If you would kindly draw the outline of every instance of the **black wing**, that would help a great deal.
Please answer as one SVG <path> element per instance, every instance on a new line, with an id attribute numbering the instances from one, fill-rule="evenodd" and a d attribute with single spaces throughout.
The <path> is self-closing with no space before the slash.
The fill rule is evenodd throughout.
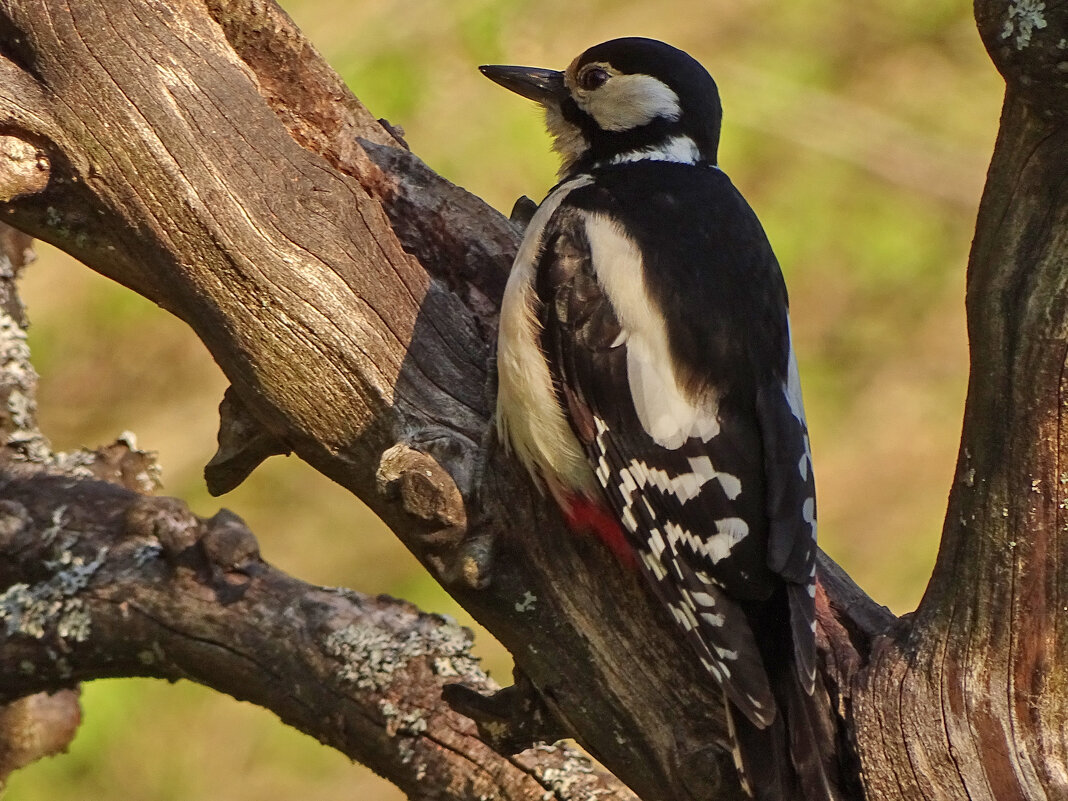
<path id="1" fill-rule="evenodd" d="M 693 192 L 709 213 L 697 226 L 678 211 L 678 183 L 667 193 L 646 192 L 642 219 L 628 221 L 621 210 L 635 205 L 614 193 L 611 182 L 599 181 L 597 187 L 572 193 L 547 227 L 538 273 L 544 347 L 561 395 L 609 504 L 622 521 L 654 593 L 675 618 L 710 673 L 717 677 L 734 704 L 757 726 L 765 726 L 775 717 L 775 704 L 752 625 L 753 615 L 792 618 L 795 638 L 798 668 L 811 687 L 812 653 L 810 577 L 813 533 L 791 505 L 811 487 L 800 487 L 799 454 L 808 452 L 786 391 L 788 335 L 784 288 L 760 225 L 731 186 L 719 206 L 704 195 L 723 195 L 722 183 L 698 183 Z M 682 340 L 671 342 L 671 363 L 640 337 L 640 326 L 621 320 L 608 295 L 624 291 L 629 270 L 641 285 L 643 270 L 657 270 L 655 285 L 662 295 L 650 297 L 650 316 L 671 307 L 671 292 L 685 301 L 694 319 L 681 322 Z M 665 398 L 655 413 L 685 418 L 668 447 L 648 432 L 650 408 L 657 407 L 656 379 L 635 382 L 635 376 L 660 374 L 674 365 L 688 407 L 678 407 L 678 398 Z M 604 246 L 605 239 L 648 230 L 651 220 L 654 240 L 634 243 L 647 257 L 624 265 L 634 254 Z M 611 278 L 593 256 L 612 252 Z M 782 591 L 785 577 L 791 610 L 788 614 Z M 633 175 L 620 185 L 620 193 L 635 185 Z M 772 275 L 753 274 L 749 260 Z M 788 448 L 779 444 L 782 436 L 794 439 Z"/>

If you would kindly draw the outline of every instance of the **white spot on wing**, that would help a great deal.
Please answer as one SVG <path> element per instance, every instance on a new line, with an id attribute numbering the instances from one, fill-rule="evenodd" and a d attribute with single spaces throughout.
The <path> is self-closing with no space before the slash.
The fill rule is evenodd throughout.
<path id="1" fill-rule="evenodd" d="M 604 457 L 600 456 L 597 463 L 596 474 L 598 479 L 603 486 L 607 487 L 610 479 L 610 473 L 608 464 Z"/>
<path id="2" fill-rule="evenodd" d="M 648 543 L 653 554 L 659 559 L 666 548 L 666 544 L 659 529 L 652 528 L 649 533 Z"/>
<path id="3" fill-rule="evenodd" d="M 732 650 L 721 648 L 717 646 L 713 646 L 716 653 L 721 659 L 736 661 L 738 657 L 738 654 L 736 650 Z"/>
<path id="4" fill-rule="evenodd" d="M 672 521 L 668 521 L 665 526 L 668 542 L 672 546 L 672 550 L 677 552 L 677 546 L 682 545 L 693 553 L 707 557 L 714 564 L 729 556 L 732 550 L 748 533 L 748 525 L 740 518 L 726 518 L 715 521 L 717 531 L 716 535 L 706 538 L 697 536 L 687 529 Z"/>
<path id="5" fill-rule="evenodd" d="M 723 679 L 722 672 L 717 664 L 702 657 L 700 659 L 703 667 L 717 680 L 715 681 L 722 683 Z"/>
<path id="6" fill-rule="evenodd" d="M 725 615 L 718 613 L 703 612 L 701 615 L 702 620 L 715 627 L 722 627 L 725 622 Z"/>
<path id="7" fill-rule="evenodd" d="M 643 561 L 658 581 L 662 581 L 666 576 L 666 571 L 660 560 L 650 553 L 643 551 L 640 554 Z"/>
<path id="8" fill-rule="evenodd" d="M 692 471 L 703 479 L 702 483 L 717 477 L 719 474 L 713 466 L 710 458 L 706 454 L 699 457 L 691 457 L 687 459 L 689 465 Z"/>
<path id="9" fill-rule="evenodd" d="M 706 553 L 713 563 L 717 563 L 730 555 L 732 549 L 748 535 L 749 529 L 745 521 L 741 518 L 733 517 L 715 520 L 717 535 L 707 539 L 704 544 Z"/>
<path id="10" fill-rule="evenodd" d="M 724 492 L 729 500 L 735 500 L 740 494 L 742 490 L 741 482 L 737 477 L 727 473 L 718 473 L 717 477 Z"/>
<path id="11" fill-rule="evenodd" d="M 702 607 L 711 608 L 715 606 L 715 600 L 713 596 L 707 593 L 699 591 L 695 591 L 690 593 L 695 602 Z"/>
<path id="12" fill-rule="evenodd" d="M 698 626 L 697 621 L 692 611 L 684 605 L 672 604 L 668 604 L 669 608 L 676 621 L 680 624 L 688 631 L 695 630 Z"/>
<path id="13" fill-rule="evenodd" d="M 717 475 L 707 457 L 703 457 L 703 461 L 691 458 L 691 467 L 695 461 L 702 472 L 683 473 L 673 476 L 663 469 L 649 467 L 643 462 L 636 459 L 631 462 L 630 472 L 634 477 L 635 489 L 650 485 L 654 486 L 663 492 L 675 495 L 682 504 L 697 496 L 702 486 Z"/>

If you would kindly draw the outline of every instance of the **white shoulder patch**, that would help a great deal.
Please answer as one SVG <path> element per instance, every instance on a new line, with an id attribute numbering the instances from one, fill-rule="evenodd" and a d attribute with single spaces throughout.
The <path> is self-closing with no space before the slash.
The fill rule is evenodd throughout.
<path id="1" fill-rule="evenodd" d="M 718 406 L 714 397 L 690 398 L 683 390 L 674 374 L 666 333 L 666 323 L 646 291 L 640 250 L 613 219 L 589 212 L 586 216 L 586 229 L 594 267 L 601 285 L 611 301 L 625 335 L 629 387 L 637 414 L 645 431 L 662 447 L 676 450 L 691 436 L 707 441 L 719 434 Z"/>

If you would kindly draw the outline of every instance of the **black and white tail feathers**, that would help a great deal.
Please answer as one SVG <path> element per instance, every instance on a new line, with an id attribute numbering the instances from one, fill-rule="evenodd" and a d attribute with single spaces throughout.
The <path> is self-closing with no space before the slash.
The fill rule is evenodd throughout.
<path id="1" fill-rule="evenodd" d="M 768 676 L 778 713 L 769 726 L 760 729 L 728 699 L 726 704 L 728 725 L 732 740 L 733 755 L 743 787 L 756 801 L 845 801 L 836 780 L 839 776 L 837 742 L 828 696 L 817 676 L 811 682 L 804 666 L 804 657 L 797 661 L 789 652 L 770 653 L 766 647 L 763 654 L 766 665 L 772 666 Z M 790 641 L 782 638 L 773 642 L 781 644 Z"/>

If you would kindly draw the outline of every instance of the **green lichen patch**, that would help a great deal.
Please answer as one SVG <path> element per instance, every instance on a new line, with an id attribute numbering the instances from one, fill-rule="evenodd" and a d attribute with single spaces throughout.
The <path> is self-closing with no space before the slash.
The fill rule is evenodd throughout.
<path id="1" fill-rule="evenodd" d="M 0 363 L 3 367 L 3 379 L 0 383 L 0 433 L 5 439 L 8 446 L 32 461 L 47 461 L 50 451 L 47 441 L 37 429 L 35 394 L 37 382 L 37 375 L 30 362 L 30 354 L 24 329 L 12 316 L 0 311 Z"/>
<path id="2" fill-rule="evenodd" d="M 421 627 L 402 636 L 368 622 L 349 624 L 332 632 L 324 639 L 325 651 L 344 663 L 337 673 L 340 679 L 361 689 L 382 690 L 391 684 L 396 673 L 403 670 L 412 659 L 429 657 L 435 674 L 445 676 L 483 676 L 476 660 L 470 653 L 470 633 L 456 624 L 443 623 L 430 627 Z"/>
<path id="3" fill-rule="evenodd" d="M 558 767 L 540 767 L 535 769 L 535 774 L 541 783 L 548 789 L 543 799 L 587 797 L 585 793 L 580 794 L 583 785 L 594 771 L 593 765 L 588 758 L 571 748 L 545 745 L 537 745 L 536 750 L 547 753 L 561 753 L 564 758 Z"/>
<path id="4" fill-rule="evenodd" d="M 59 547 L 55 559 L 44 562 L 53 572 L 50 577 L 35 584 L 18 583 L 12 585 L 0 595 L 0 629 L 4 637 L 23 636 L 41 640 L 50 631 L 60 640 L 68 642 L 83 642 L 88 639 L 91 628 L 91 618 L 83 600 L 76 595 L 84 589 L 106 558 L 107 549 L 101 549 L 92 560 L 73 554 L 68 542 Z"/>

